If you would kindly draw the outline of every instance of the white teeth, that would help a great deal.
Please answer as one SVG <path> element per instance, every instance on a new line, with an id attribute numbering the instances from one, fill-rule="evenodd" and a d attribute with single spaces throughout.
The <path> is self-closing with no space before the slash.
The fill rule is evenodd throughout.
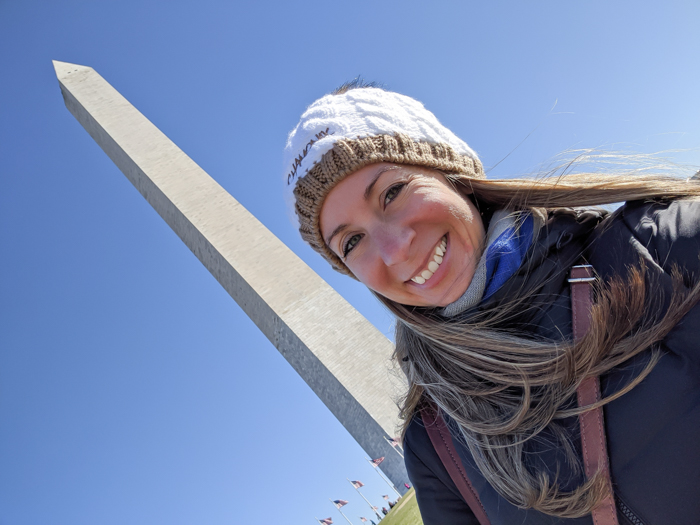
<path id="1" fill-rule="evenodd" d="M 428 263 L 428 267 L 410 280 L 418 284 L 423 284 L 432 277 L 434 273 L 438 270 L 439 266 L 443 261 L 443 257 L 446 252 L 446 240 L 444 236 L 440 244 L 436 248 L 433 256 L 433 260 Z"/>

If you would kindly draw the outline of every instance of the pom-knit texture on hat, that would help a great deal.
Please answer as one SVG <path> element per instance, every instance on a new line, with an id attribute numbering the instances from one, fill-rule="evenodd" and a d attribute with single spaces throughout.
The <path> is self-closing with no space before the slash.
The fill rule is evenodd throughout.
<path id="1" fill-rule="evenodd" d="M 422 166 L 472 178 L 484 178 L 483 168 L 475 153 L 462 141 L 446 128 L 419 102 L 406 96 L 376 88 L 359 88 L 337 95 L 327 95 L 310 106 L 302 116 L 296 128 L 290 133 L 285 150 L 285 181 L 293 200 L 302 238 L 330 262 L 334 269 L 354 277 L 340 258 L 326 245 L 320 230 L 320 211 L 326 196 L 343 178 L 368 165 L 380 162 L 393 162 L 399 164 Z"/>

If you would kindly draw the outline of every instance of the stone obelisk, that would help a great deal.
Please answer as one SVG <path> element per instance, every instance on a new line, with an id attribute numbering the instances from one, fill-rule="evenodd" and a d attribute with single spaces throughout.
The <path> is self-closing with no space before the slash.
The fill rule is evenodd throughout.
<path id="1" fill-rule="evenodd" d="M 388 361 L 393 349 L 390 341 L 360 314 L 98 74 L 90 67 L 53 61 L 66 107 L 144 197 L 240 306 L 371 457 L 385 456 L 382 469 L 403 494 L 408 479 L 403 463 L 384 438 L 393 436 L 398 423 L 397 408 L 394 401 L 396 381 L 388 371 Z"/>

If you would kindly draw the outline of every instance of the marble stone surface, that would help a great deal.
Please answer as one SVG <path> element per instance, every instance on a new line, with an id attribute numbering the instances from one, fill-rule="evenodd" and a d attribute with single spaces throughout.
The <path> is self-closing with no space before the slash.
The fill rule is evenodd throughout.
<path id="1" fill-rule="evenodd" d="M 84 128 L 288 361 L 368 454 L 372 458 L 383 456 L 382 470 L 403 494 L 408 480 L 403 461 L 383 437 L 395 435 L 398 422 L 398 412 L 395 401 L 401 387 L 389 369 L 389 358 L 393 350 L 391 342 L 335 291 L 98 74 L 90 67 L 53 61 L 66 106 Z"/>

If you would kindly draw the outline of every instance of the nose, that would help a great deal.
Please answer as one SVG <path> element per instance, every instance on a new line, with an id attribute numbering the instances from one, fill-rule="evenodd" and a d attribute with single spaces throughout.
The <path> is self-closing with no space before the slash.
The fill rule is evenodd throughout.
<path id="1" fill-rule="evenodd" d="M 404 262 L 409 259 L 411 246 L 415 233 L 411 228 L 403 226 L 391 225 L 384 224 L 377 229 L 376 236 L 380 256 L 386 266 L 393 266 Z"/>

